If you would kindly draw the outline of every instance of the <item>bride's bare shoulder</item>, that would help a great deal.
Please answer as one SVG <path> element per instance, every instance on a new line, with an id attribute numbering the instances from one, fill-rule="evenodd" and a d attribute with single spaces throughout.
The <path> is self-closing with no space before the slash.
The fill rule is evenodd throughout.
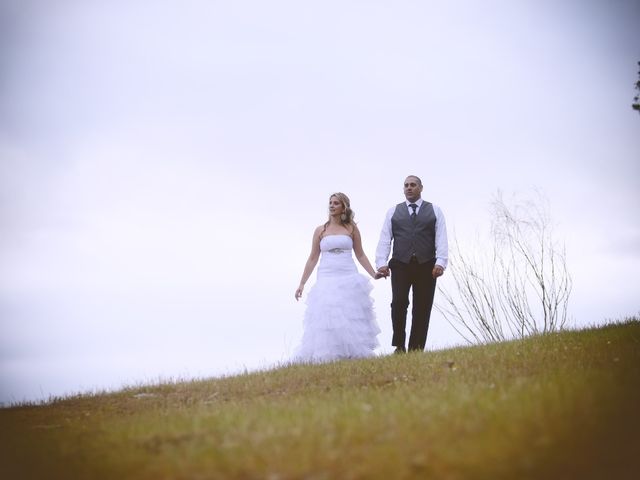
<path id="1" fill-rule="evenodd" d="M 314 231 L 314 237 L 319 237 L 321 238 L 326 232 L 326 225 L 319 225 Z"/>

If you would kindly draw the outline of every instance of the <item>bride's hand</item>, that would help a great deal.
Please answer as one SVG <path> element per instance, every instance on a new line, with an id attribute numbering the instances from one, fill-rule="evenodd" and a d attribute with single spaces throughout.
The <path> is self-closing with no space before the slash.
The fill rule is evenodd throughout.
<path id="1" fill-rule="evenodd" d="M 299 286 L 295 293 L 295 298 L 297 302 L 300 298 L 301 298 L 304 286 Z"/>
<path id="2" fill-rule="evenodd" d="M 377 279 L 384 278 L 386 279 L 389 275 L 389 268 L 387 267 L 380 267 L 375 274 L 374 278 L 377 280 Z"/>

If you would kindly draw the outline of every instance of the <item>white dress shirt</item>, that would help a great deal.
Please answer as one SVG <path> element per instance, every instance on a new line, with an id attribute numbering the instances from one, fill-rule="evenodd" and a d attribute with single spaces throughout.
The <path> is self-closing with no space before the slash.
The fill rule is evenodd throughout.
<path id="1" fill-rule="evenodd" d="M 440 208 L 432 203 L 433 210 L 436 217 L 435 232 L 436 265 L 440 265 L 445 270 L 448 263 L 448 244 L 445 218 Z M 382 228 L 376 252 L 376 268 L 386 266 L 391 250 L 393 237 L 391 220 L 397 206 L 392 206 L 387 213 Z M 417 205 L 416 214 L 418 213 L 423 203 L 423 199 L 419 198 L 415 203 Z M 413 202 L 405 201 L 409 214 L 413 214 L 413 210 L 409 205 Z"/>

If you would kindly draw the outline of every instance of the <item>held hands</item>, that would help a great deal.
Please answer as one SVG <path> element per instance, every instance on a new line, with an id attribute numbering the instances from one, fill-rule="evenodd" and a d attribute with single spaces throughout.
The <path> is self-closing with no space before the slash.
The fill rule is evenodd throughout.
<path id="1" fill-rule="evenodd" d="M 390 272 L 388 266 L 383 266 L 378 269 L 374 277 L 376 280 L 381 278 L 385 278 L 389 276 Z"/>

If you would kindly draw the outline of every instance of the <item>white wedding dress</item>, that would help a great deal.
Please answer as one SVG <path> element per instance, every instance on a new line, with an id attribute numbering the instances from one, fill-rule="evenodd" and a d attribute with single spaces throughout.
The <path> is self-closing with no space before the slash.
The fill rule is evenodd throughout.
<path id="1" fill-rule="evenodd" d="M 376 337 L 381 332 L 375 319 L 372 299 L 370 293 L 373 287 L 368 277 L 359 273 L 352 257 L 353 242 L 349 235 L 326 235 L 320 240 L 321 256 L 317 272 L 317 280 L 307 295 L 303 337 L 300 345 L 294 353 L 294 362 L 324 362 L 341 359 L 368 357 L 374 355 L 374 349 L 380 346 Z"/>

